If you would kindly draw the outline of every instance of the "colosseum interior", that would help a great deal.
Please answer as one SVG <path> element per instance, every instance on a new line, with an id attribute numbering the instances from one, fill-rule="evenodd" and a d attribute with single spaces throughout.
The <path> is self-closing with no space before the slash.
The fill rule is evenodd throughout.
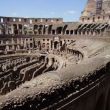
<path id="1" fill-rule="evenodd" d="M 81 13 L 80 21 L 74 22 L 64 22 L 62 18 L 38 18 L 8 17 L 0 16 L 0 110 L 110 110 L 110 0 L 88 0 L 86 5 L 84 9 Z"/>

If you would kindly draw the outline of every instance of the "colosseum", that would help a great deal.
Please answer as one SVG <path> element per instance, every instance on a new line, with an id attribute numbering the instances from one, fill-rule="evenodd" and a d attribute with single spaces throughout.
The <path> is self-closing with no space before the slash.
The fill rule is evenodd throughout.
<path id="1" fill-rule="evenodd" d="M 0 16 L 0 110 L 110 110 L 110 46 L 110 0 L 87 0 L 85 7 L 80 16 L 79 21 L 75 22 L 64 22 L 62 18 L 34 18 L 12 17 L 8 17 Z"/>

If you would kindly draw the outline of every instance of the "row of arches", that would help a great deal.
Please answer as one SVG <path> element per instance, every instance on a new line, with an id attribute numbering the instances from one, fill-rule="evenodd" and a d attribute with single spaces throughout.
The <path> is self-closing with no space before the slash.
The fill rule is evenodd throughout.
<path id="1" fill-rule="evenodd" d="M 84 18 L 84 17 L 81 18 L 81 22 L 88 22 L 86 23 L 91 22 L 100 22 L 105 20 L 106 21 L 110 20 L 110 15 L 106 15 L 108 16 L 100 16 L 90 17 L 92 18 L 88 17 Z"/>
<path id="2" fill-rule="evenodd" d="M 58 26 L 58 28 L 56 24 L 55 28 L 53 25 L 29 25 L 23 24 L 25 25 L 21 24 L 15 24 L 7 26 L 3 25 L 0 26 L 0 34 L 8 34 L 23 35 L 21 34 L 26 35 L 49 35 L 47 34 L 52 35 L 99 35 L 106 31 L 109 27 L 110 28 L 109 24 L 105 24 L 107 23 L 103 24 L 99 23 L 100 24 L 81 24 L 77 27 L 74 29 L 70 28 L 69 30 L 68 26 L 70 25 Z"/>

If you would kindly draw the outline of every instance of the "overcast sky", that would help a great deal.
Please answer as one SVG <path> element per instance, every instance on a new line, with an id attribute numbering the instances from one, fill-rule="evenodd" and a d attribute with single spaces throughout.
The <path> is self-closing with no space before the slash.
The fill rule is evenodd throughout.
<path id="1" fill-rule="evenodd" d="M 1 0 L 0 3 L 0 16 L 5 16 L 26 17 L 30 17 L 43 18 L 47 18 L 60 17 L 64 19 L 64 21 L 74 21 L 78 20 L 82 10 L 83 10 L 85 5 L 87 1 L 88 0 Z"/>

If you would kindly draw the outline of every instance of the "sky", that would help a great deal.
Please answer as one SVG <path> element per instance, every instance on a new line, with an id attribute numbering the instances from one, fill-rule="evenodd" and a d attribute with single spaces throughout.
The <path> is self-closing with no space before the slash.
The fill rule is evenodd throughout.
<path id="1" fill-rule="evenodd" d="M 84 8 L 85 4 L 86 4 L 87 0 L 1 0 L 0 3 L 0 16 L 4 16 L 19 17 L 28 17 L 45 18 L 55 18 L 59 17 L 64 19 L 64 21 L 77 21 L 79 19 L 81 12 Z"/>

